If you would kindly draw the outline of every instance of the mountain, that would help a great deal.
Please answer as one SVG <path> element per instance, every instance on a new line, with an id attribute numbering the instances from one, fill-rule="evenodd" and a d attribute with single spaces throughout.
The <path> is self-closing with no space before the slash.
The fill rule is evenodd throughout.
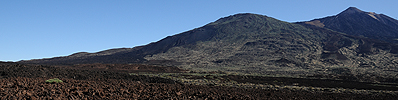
<path id="1" fill-rule="evenodd" d="M 219 19 L 204 26 L 182 33 L 167 37 L 159 41 L 142 46 L 131 48 L 125 48 L 115 49 L 94 53 L 88 53 L 82 52 L 63 57 L 20 61 L 20 63 L 41 64 L 74 64 L 97 63 L 141 63 L 168 66 L 177 66 L 184 69 L 199 71 L 216 71 L 218 70 L 230 72 L 266 74 L 273 75 L 304 76 L 315 76 L 344 79 L 367 81 L 395 81 L 395 78 L 398 74 L 398 50 L 398 46 L 394 44 L 380 40 L 353 35 L 332 30 L 328 28 L 314 26 L 309 24 L 299 24 L 285 22 L 269 17 L 262 15 L 246 13 L 242 13 L 229 16 Z M 361 12 L 360 10 L 350 8 L 339 15 Z M 385 27 L 391 27 L 386 24 Z"/>
<path id="2" fill-rule="evenodd" d="M 373 12 L 366 12 L 354 7 L 349 7 L 349 8 L 338 14 L 334 16 L 325 17 L 325 18 L 316 19 L 306 22 L 301 22 L 304 23 L 314 25 L 319 27 L 323 27 L 337 31 L 345 33 L 350 35 L 367 37 L 370 38 L 374 39 L 383 40 L 392 43 L 398 43 L 398 20 L 392 18 L 383 14 L 377 14 Z"/>
<path id="3" fill-rule="evenodd" d="M 65 64 L 88 63 L 135 63 L 147 60 L 151 61 L 155 60 L 168 60 L 181 62 L 176 59 L 156 59 L 157 55 L 173 51 L 175 53 L 185 53 L 183 54 L 176 54 L 180 56 L 187 56 L 191 55 L 197 57 L 183 58 L 191 60 L 188 62 L 196 62 L 196 60 L 204 60 L 198 58 L 208 58 L 210 55 L 222 57 L 234 56 L 236 51 L 242 52 L 251 49 L 249 45 L 254 45 L 258 42 L 259 43 L 264 42 L 262 43 L 270 42 L 269 44 L 275 43 L 275 42 L 286 45 L 297 45 L 296 40 L 296 38 L 307 40 L 312 40 L 306 43 L 313 43 L 321 41 L 325 41 L 327 34 L 313 33 L 308 29 L 300 25 L 280 21 L 276 19 L 261 15 L 245 13 L 246 14 L 238 14 L 219 19 L 202 27 L 198 28 L 172 36 L 169 36 L 159 41 L 144 46 L 132 48 L 125 48 L 109 50 L 96 53 L 88 53 L 82 52 L 70 55 L 71 56 L 23 61 L 20 62 L 32 63 L 53 64 Z M 299 52 L 304 48 L 316 50 L 313 47 L 298 45 L 299 50 L 289 50 L 285 52 Z M 226 53 L 233 52 L 232 55 L 218 54 L 220 52 L 224 52 Z M 285 39 L 289 39 L 293 43 L 285 44 Z M 272 48 L 276 50 L 280 48 Z M 182 59 L 182 57 L 178 57 L 177 58 Z M 185 63 L 188 61 L 181 61 Z M 190 54 L 192 53 L 198 53 L 196 54 Z"/>
<path id="4" fill-rule="evenodd" d="M 55 65 L 66 65 L 81 64 L 102 63 L 118 63 L 122 64 L 129 63 L 135 63 L 146 60 L 141 57 L 137 57 L 139 56 L 138 51 L 141 47 L 137 46 L 139 47 L 129 48 L 121 48 L 106 50 L 94 53 L 82 52 L 75 53 L 68 56 L 64 56 L 51 58 L 36 59 L 28 60 L 24 60 L 18 62 L 20 63 L 38 64 Z"/>

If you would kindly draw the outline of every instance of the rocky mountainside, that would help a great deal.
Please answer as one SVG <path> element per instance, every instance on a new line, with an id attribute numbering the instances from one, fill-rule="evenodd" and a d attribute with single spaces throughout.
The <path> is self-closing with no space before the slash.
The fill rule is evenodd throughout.
<path id="1" fill-rule="evenodd" d="M 177 46 L 171 48 L 164 52 L 146 56 L 145 59 L 150 60 L 173 60 L 177 62 L 181 62 L 180 67 L 193 70 L 219 70 L 235 72 L 250 73 L 273 74 L 294 75 L 298 74 L 303 75 L 314 75 L 319 74 L 323 75 L 327 74 L 336 75 L 345 74 L 351 76 L 358 80 L 376 78 L 372 76 L 362 76 L 370 73 L 384 76 L 397 75 L 397 46 L 383 41 L 345 34 L 328 29 L 306 25 L 293 24 L 277 20 L 266 16 L 253 14 L 237 14 L 220 19 L 205 26 L 205 28 L 199 28 L 184 34 L 200 34 L 200 32 L 207 33 L 212 33 L 211 39 L 206 37 L 207 41 L 199 41 L 194 44 Z M 180 34 L 172 37 L 183 39 L 185 37 L 179 37 Z"/>
<path id="2" fill-rule="evenodd" d="M 345 33 L 350 35 L 367 37 L 369 38 L 383 40 L 392 43 L 398 43 L 398 20 L 392 18 L 383 14 L 377 14 L 374 12 L 366 12 L 354 7 L 349 7 L 349 8 L 342 12 L 337 15 L 318 19 L 316 19 L 306 22 L 301 22 L 304 23 L 314 25 L 319 27 L 323 27 L 331 29 L 337 31 Z"/>
<path id="3" fill-rule="evenodd" d="M 307 76 L 338 77 L 354 80 L 367 81 L 396 81 L 395 78 L 398 74 L 398 55 L 398 46 L 388 42 L 377 40 L 385 37 L 395 33 L 388 34 L 380 33 L 380 37 L 370 38 L 366 38 L 367 34 L 360 36 L 356 35 L 360 33 L 344 33 L 340 30 L 333 31 L 327 26 L 342 26 L 337 23 L 328 25 L 330 21 L 316 20 L 308 22 L 295 24 L 281 21 L 267 16 L 247 13 L 242 13 L 225 17 L 201 27 L 182 33 L 167 37 L 159 41 L 143 46 L 132 48 L 114 49 L 96 53 L 78 53 L 70 56 L 53 58 L 22 61 L 19 63 L 50 64 L 71 64 L 94 63 L 137 63 L 156 64 L 168 66 L 177 66 L 184 69 L 199 71 L 214 71 L 218 70 L 232 72 L 280 75 Z M 392 28 L 396 20 L 383 17 L 383 15 L 372 15 L 376 17 L 374 19 L 371 15 L 355 14 L 356 13 L 366 13 L 354 8 L 350 8 L 336 16 L 346 17 L 345 22 L 350 25 L 348 18 L 351 16 L 353 20 L 359 20 L 360 17 L 364 23 L 356 24 L 357 27 L 364 27 L 373 26 L 365 24 L 366 21 L 381 27 L 380 32 L 395 32 Z M 375 31 L 370 29 L 367 31 Z M 388 25 L 383 23 L 393 24 Z"/>

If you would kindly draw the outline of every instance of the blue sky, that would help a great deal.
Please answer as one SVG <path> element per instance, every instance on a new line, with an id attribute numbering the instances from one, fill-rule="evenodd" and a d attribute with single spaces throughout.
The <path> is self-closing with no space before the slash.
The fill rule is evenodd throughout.
<path id="1" fill-rule="evenodd" d="M 305 21 L 316 18 L 320 18 L 337 14 L 342 11 L 351 6 L 356 7 L 364 11 L 382 13 L 394 18 L 398 17 L 397 8 L 398 0 L 302 0 L 0 0 L 0 41 L 1 45 L 0 54 L 0 61 L 14 61 L 65 56 L 78 52 L 96 52 L 113 48 L 129 48 L 146 44 L 157 41 L 167 36 L 173 35 L 199 27 L 223 17 L 239 13 L 254 13 L 264 15 L 288 22 Z"/>

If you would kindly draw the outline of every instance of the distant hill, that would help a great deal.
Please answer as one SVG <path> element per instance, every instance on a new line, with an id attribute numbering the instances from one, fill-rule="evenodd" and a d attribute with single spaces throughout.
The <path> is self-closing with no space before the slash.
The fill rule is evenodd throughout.
<path id="1" fill-rule="evenodd" d="M 324 18 L 316 19 L 306 22 L 302 22 L 304 23 L 326 28 L 345 33 L 350 35 L 367 37 L 369 38 L 381 40 L 386 41 L 392 43 L 398 43 L 398 20 L 392 18 L 383 14 L 377 14 L 374 12 L 366 12 L 354 7 L 349 7 L 349 8 L 338 14 L 338 15 L 326 17 Z"/>
<path id="2" fill-rule="evenodd" d="M 277 75 L 312 76 L 328 77 L 353 80 L 380 81 L 386 80 L 393 81 L 398 74 L 398 50 L 398 46 L 394 44 L 390 41 L 386 42 L 378 39 L 383 38 L 388 35 L 380 34 L 383 35 L 372 39 L 365 36 L 358 36 L 359 33 L 344 33 L 338 30 L 332 30 L 326 27 L 340 24 L 328 24 L 322 20 L 299 23 L 295 24 L 281 21 L 273 18 L 262 15 L 245 13 L 225 17 L 201 27 L 182 33 L 167 37 L 159 41 L 141 47 L 114 49 L 96 53 L 77 53 L 70 56 L 22 61 L 19 63 L 44 64 L 72 64 L 95 63 L 140 63 L 170 66 L 177 66 L 184 69 L 199 71 L 216 71 L 218 70 L 230 72 L 251 73 Z M 385 32 L 395 32 L 390 28 L 396 26 L 384 24 L 372 17 L 368 18 L 360 14 L 358 15 L 351 19 L 366 18 L 363 22 L 373 22 L 372 24 L 379 24 L 386 28 Z M 365 13 L 352 7 L 337 16 L 348 17 L 352 13 Z M 357 24 L 358 27 L 366 27 L 369 25 L 361 24 Z M 393 24 L 394 20 L 384 22 Z M 375 17 L 384 20 L 384 17 Z"/>

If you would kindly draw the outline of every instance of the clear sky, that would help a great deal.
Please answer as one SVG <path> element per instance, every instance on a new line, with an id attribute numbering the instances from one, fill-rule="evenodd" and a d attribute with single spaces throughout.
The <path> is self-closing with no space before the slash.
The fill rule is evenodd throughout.
<path id="1" fill-rule="evenodd" d="M 78 52 L 89 52 L 91 53 L 113 48 L 129 48 L 146 44 L 157 41 L 167 36 L 173 35 L 199 27 L 223 17 L 239 13 L 252 13 L 264 15 L 288 22 L 305 21 L 316 18 L 320 18 L 337 14 L 342 11 L 351 6 L 356 7 L 364 11 L 382 13 L 394 18 L 398 18 L 398 0 L 0 0 L 0 61 L 14 61 L 65 56 Z"/>

